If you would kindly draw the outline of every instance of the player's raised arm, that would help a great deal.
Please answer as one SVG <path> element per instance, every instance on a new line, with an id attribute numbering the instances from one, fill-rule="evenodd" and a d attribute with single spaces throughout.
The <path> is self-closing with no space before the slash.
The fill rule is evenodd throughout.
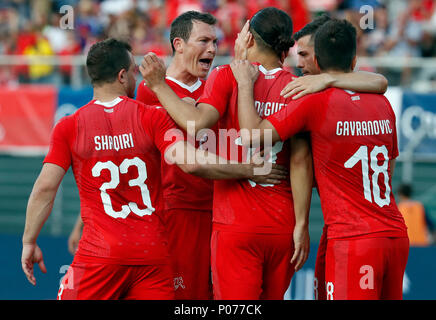
<path id="1" fill-rule="evenodd" d="M 41 271 L 45 273 L 46 271 L 41 250 L 36 243 L 37 238 L 45 222 L 48 218 L 51 212 L 58 187 L 65 174 L 65 170 L 60 166 L 49 163 L 44 164 L 40 174 L 35 183 L 29 199 L 27 207 L 25 227 L 22 239 L 23 246 L 21 262 L 23 271 L 31 284 L 36 285 L 36 280 L 34 276 L 33 267 L 34 263 L 38 263 Z"/>
<path id="2" fill-rule="evenodd" d="M 185 130 L 188 128 L 188 123 L 192 121 L 195 122 L 195 131 L 211 127 L 219 120 L 219 113 L 212 106 L 205 104 L 200 104 L 196 107 L 189 103 L 180 99 L 177 95 L 168 85 L 165 81 L 165 67 L 164 62 L 153 53 L 149 53 L 144 56 L 140 67 L 138 67 L 147 85 L 157 96 L 162 106 L 166 109 L 168 113 L 179 126 Z"/>
<path id="3" fill-rule="evenodd" d="M 241 132 L 242 145 L 248 145 L 255 141 L 263 141 L 266 135 L 271 135 L 273 143 L 280 140 L 278 133 L 268 120 L 263 120 L 256 112 L 253 94 L 253 87 L 258 75 L 258 67 L 245 60 L 236 60 L 231 63 L 232 72 L 238 84 L 238 115 Z"/>
<path id="4" fill-rule="evenodd" d="M 379 93 L 385 93 L 387 89 L 388 83 L 387 79 L 382 75 L 376 73 L 361 71 L 360 71 L 346 73 L 342 72 L 332 72 L 313 75 L 307 75 L 297 78 L 286 85 L 281 92 L 281 95 L 286 98 L 293 96 L 293 99 L 297 99 L 306 95 L 307 94 L 318 92 L 330 87 L 334 87 L 358 92 Z"/>

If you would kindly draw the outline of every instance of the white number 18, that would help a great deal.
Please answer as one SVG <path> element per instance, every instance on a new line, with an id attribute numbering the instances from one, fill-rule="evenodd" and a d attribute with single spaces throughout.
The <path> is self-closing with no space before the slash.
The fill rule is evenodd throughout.
<path id="1" fill-rule="evenodd" d="M 361 146 L 354 155 L 347 160 L 344 164 L 345 168 L 353 168 L 360 160 L 362 164 L 362 173 L 364 193 L 365 199 L 372 203 L 374 197 L 374 202 L 381 207 L 390 204 L 390 196 L 391 188 L 390 190 L 388 167 L 389 160 L 387 147 L 383 145 L 384 146 L 375 146 L 370 154 L 370 158 L 368 159 L 368 146 Z M 383 199 L 380 194 L 380 188 L 378 182 L 379 174 L 383 174 L 385 187 L 385 198 Z M 384 156 L 384 161 L 382 165 L 379 165 L 377 156 L 380 154 Z M 372 176 L 372 193 L 371 190 L 371 183 L 369 175 L 369 165 L 374 172 Z"/>

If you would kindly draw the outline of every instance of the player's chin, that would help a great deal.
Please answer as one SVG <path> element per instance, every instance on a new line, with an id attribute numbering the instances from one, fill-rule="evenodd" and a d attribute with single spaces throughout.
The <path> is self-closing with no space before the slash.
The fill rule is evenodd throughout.
<path id="1" fill-rule="evenodd" d="M 206 78 L 209 72 L 209 70 L 205 70 L 200 68 L 196 68 L 196 69 L 192 74 L 199 78 Z"/>

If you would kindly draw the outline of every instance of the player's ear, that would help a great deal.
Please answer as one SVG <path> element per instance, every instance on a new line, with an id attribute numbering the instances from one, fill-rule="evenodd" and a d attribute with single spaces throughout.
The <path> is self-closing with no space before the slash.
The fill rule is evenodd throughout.
<path id="1" fill-rule="evenodd" d="M 352 61 L 351 68 L 351 70 L 354 70 L 357 62 L 357 56 L 355 55 Z"/>
<path id="2" fill-rule="evenodd" d="M 118 72 L 117 79 L 119 82 L 123 84 L 126 83 L 128 79 L 127 78 L 127 72 L 124 68 L 122 69 Z"/>
<path id="3" fill-rule="evenodd" d="M 181 38 L 177 37 L 173 39 L 173 46 L 176 52 L 179 53 L 183 53 L 183 46 L 184 40 Z"/>
<path id="4" fill-rule="evenodd" d="M 319 65 L 318 60 L 316 56 L 316 54 L 314 54 L 313 58 L 314 64 L 318 70 L 319 71 L 321 71 L 321 69 Z"/>

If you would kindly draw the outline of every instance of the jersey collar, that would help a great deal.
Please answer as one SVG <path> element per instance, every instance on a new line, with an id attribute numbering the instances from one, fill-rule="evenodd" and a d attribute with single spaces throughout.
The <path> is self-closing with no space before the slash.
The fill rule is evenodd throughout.
<path id="1" fill-rule="evenodd" d="M 259 65 L 259 71 L 266 75 L 271 75 L 277 73 L 277 72 L 282 70 L 282 68 L 277 68 L 270 70 L 264 69 L 266 68 L 261 65 Z"/>
<path id="2" fill-rule="evenodd" d="M 94 101 L 94 105 L 95 104 L 101 105 L 107 108 L 112 108 L 123 100 L 121 97 L 118 97 L 113 100 L 108 102 L 102 102 L 98 100 Z"/>
<path id="3" fill-rule="evenodd" d="M 195 83 L 191 86 L 189 86 L 182 82 L 172 77 L 168 76 L 166 76 L 166 80 L 167 79 L 174 82 L 180 86 L 181 87 L 187 90 L 192 93 L 193 92 L 200 88 L 202 83 L 200 79 L 198 79 L 196 83 Z"/>

